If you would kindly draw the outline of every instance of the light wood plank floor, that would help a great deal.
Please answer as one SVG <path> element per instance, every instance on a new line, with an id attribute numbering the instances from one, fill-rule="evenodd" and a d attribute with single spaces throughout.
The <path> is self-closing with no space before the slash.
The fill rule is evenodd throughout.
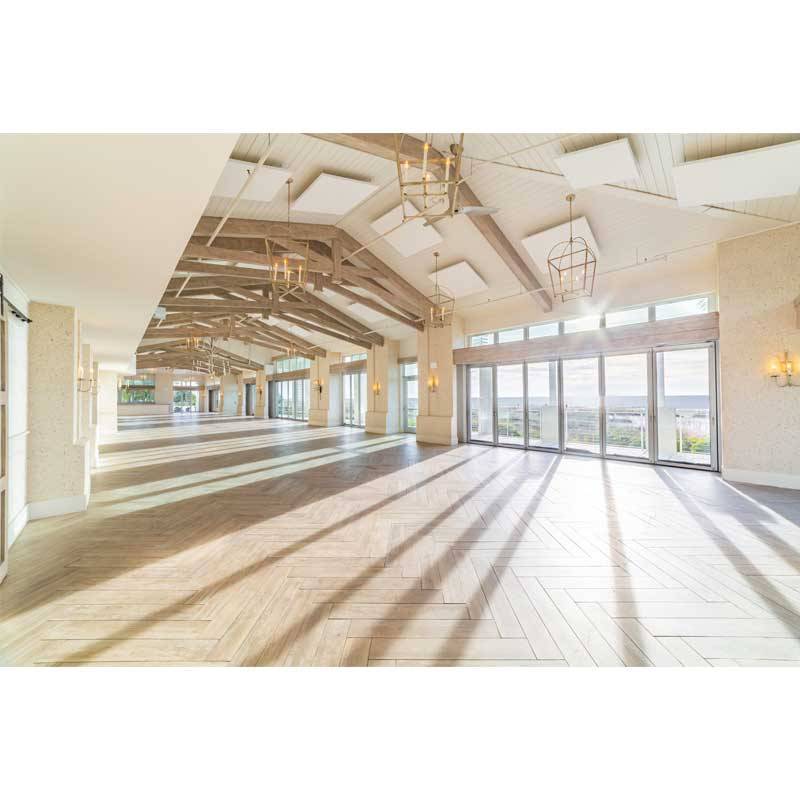
<path id="1" fill-rule="evenodd" d="M 702 472 L 477 446 L 418 446 L 412 436 L 373 436 L 352 428 L 313 429 L 302 423 L 197 415 L 128 420 L 102 449 L 88 512 L 30 523 L 11 551 L 9 576 L 0 588 L 0 661 L 5 664 L 404 666 L 430 665 L 613 666 L 673 666 L 800 665 L 800 493 L 724 483 L 718 476 Z"/>

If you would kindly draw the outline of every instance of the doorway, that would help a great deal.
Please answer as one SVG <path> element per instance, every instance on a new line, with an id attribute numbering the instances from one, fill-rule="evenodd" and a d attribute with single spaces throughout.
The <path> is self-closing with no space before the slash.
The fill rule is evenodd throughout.
<path id="1" fill-rule="evenodd" d="M 416 433 L 416 423 L 419 405 L 418 398 L 418 370 L 416 361 L 411 363 L 405 363 L 401 365 L 402 407 L 402 425 L 404 432 L 412 433 Z"/>
<path id="2" fill-rule="evenodd" d="M 361 371 L 343 375 L 343 424 L 355 427 L 365 427 L 366 423 L 367 399 L 367 376 L 365 371 Z"/>
<path id="3" fill-rule="evenodd" d="M 248 383 L 244 385 L 245 387 L 245 416 L 255 416 L 255 401 L 254 397 L 255 393 L 255 384 Z"/>

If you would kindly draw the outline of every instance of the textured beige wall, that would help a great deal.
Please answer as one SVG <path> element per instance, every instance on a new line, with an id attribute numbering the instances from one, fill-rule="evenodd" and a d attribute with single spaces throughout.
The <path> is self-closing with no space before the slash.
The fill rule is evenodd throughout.
<path id="1" fill-rule="evenodd" d="M 724 242 L 718 245 L 719 273 L 722 464 L 724 476 L 734 480 L 800 488 L 800 387 L 780 388 L 766 375 L 769 358 L 787 349 L 800 376 L 800 337 L 793 302 L 800 294 L 800 224 Z"/>
<path id="2" fill-rule="evenodd" d="M 29 332 L 29 404 L 28 499 L 31 504 L 55 503 L 53 513 L 64 513 L 58 504 L 70 500 L 76 503 L 81 496 L 89 498 L 89 446 L 87 441 L 79 439 L 79 404 L 77 386 L 79 331 L 75 308 L 38 303 L 30 303 L 30 315 L 35 321 Z M 46 515 L 48 506 L 42 506 L 42 513 L 30 516 Z"/>
<path id="3" fill-rule="evenodd" d="M 98 426 L 101 439 L 106 436 L 117 432 L 118 416 L 118 409 L 117 404 L 118 394 L 117 373 L 101 370 L 98 374 Z"/>
<path id="4" fill-rule="evenodd" d="M 366 431 L 370 433 L 397 433 L 400 429 L 400 394 L 398 352 L 398 342 L 387 339 L 384 346 L 375 345 L 367 353 L 367 398 Z M 380 383 L 381 391 L 380 395 L 375 394 L 373 388 L 376 382 Z"/>

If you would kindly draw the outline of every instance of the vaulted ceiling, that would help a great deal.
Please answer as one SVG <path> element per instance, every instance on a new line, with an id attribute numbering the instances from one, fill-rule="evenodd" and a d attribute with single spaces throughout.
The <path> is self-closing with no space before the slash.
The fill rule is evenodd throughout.
<path id="1" fill-rule="evenodd" d="M 671 168 L 686 162 L 799 140 L 800 134 L 466 134 L 464 150 L 462 202 L 498 208 L 494 214 L 477 217 L 458 216 L 434 222 L 414 249 L 382 234 L 399 199 L 392 134 L 241 134 L 230 158 L 254 164 L 269 150 L 266 168 L 282 168 L 293 180 L 292 196 L 299 197 L 323 174 L 370 183 L 374 189 L 343 213 L 310 212 L 300 202 L 291 214 L 291 238 L 287 225 L 287 196 L 283 188 L 267 201 L 240 198 L 232 212 L 230 191 L 213 194 L 185 249 L 161 301 L 168 315 L 149 324 L 139 357 L 183 367 L 193 362 L 185 352 L 187 337 L 242 343 L 256 361 L 271 353 L 296 352 L 312 358 L 329 350 L 365 349 L 391 338 L 405 338 L 421 328 L 430 307 L 434 250 L 441 253 L 440 268 L 456 265 L 473 278 L 467 297 L 457 295 L 456 312 L 467 317 L 471 308 L 513 291 L 529 295 L 532 319 L 550 309 L 547 274 L 524 246 L 525 238 L 567 221 L 566 193 L 571 189 L 556 160 L 561 155 L 628 138 L 640 178 L 578 190 L 574 215 L 585 217 L 598 244 L 598 278 L 627 264 L 642 265 L 642 279 L 660 266 L 650 262 L 663 254 L 691 251 L 722 239 L 800 220 L 799 195 L 685 208 L 678 206 Z M 306 288 L 274 287 L 265 274 L 273 253 L 289 248 L 289 238 L 310 241 L 310 261 Z M 433 134 L 432 145 L 444 153 L 459 134 Z M 424 134 L 404 134 L 404 150 L 419 147 Z M 250 368 L 240 346 L 240 368 Z M 230 217 L 220 231 L 217 224 L 230 213 Z"/>

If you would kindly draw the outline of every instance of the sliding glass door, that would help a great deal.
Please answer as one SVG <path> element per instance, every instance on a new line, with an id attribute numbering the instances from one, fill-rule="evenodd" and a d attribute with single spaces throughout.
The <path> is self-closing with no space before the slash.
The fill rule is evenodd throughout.
<path id="1" fill-rule="evenodd" d="M 366 421 L 367 399 L 367 377 L 365 371 L 343 374 L 343 423 L 350 426 L 365 427 Z"/>
<path id="2" fill-rule="evenodd" d="M 605 454 L 629 458 L 650 459 L 650 436 L 649 431 L 650 405 L 649 354 L 645 352 L 604 357 L 605 416 Z"/>
<path id="3" fill-rule="evenodd" d="M 557 361 L 546 361 L 527 364 L 527 446 L 532 447 L 555 449 L 560 449 L 560 411 L 558 370 L 559 365 Z"/>
<path id="4" fill-rule="evenodd" d="M 596 454 L 601 453 L 601 421 L 600 358 L 594 358 L 564 360 L 562 364 L 563 374 L 564 410 L 564 439 L 565 449 Z"/>
<path id="5" fill-rule="evenodd" d="M 653 349 L 642 352 L 515 364 L 471 366 L 467 367 L 469 442 L 522 447 L 717 469 L 715 344 Z"/>
<path id="6" fill-rule="evenodd" d="M 469 394 L 469 437 L 471 441 L 494 443 L 494 420 L 495 412 L 493 376 L 493 367 L 471 367 L 468 374 Z"/>
<path id="7" fill-rule="evenodd" d="M 418 413 L 418 374 L 417 363 L 402 363 L 401 370 L 402 398 L 402 418 L 401 422 L 404 431 L 412 433 L 416 431 L 416 420 Z"/>
<path id="8" fill-rule="evenodd" d="M 309 379 L 296 379 L 276 381 L 276 399 L 275 412 L 277 417 L 302 421 L 307 421 L 310 395 L 309 386 Z"/>
<path id="9" fill-rule="evenodd" d="M 713 344 L 697 347 L 660 349 L 655 352 L 655 383 L 657 438 L 657 461 L 687 464 L 716 468 L 716 430 L 715 361 Z"/>
<path id="10" fill-rule="evenodd" d="M 524 407 L 525 400 L 524 379 L 524 364 L 513 364 L 511 365 L 497 365 L 496 370 L 496 391 L 497 397 L 496 410 L 497 442 L 505 445 L 524 446 L 525 442 Z"/>

